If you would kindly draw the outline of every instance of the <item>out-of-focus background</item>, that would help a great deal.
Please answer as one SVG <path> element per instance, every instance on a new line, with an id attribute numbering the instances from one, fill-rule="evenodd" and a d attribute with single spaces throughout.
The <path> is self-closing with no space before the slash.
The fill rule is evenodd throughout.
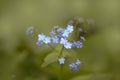
<path id="1" fill-rule="evenodd" d="M 59 75 L 59 66 L 57 63 L 53 64 L 57 66 L 50 66 L 50 65 L 44 68 L 40 66 L 43 62 L 44 59 L 47 54 L 49 54 L 48 46 L 40 47 L 36 46 L 35 41 L 37 40 L 37 36 L 26 36 L 25 31 L 29 26 L 34 26 L 35 32 L 38 33 L 44 32 L 43 33 L 49 34 L 49 33 L 53 26 L 58 25 L 62 26 L 66 26 L 67 22 L 74 17 L 78 16 L 80 17 L 87 18 L 91 18 L 94 22 L 94 28 L 98 28 L 97 29 L 96 33 L 88 35 L 86 38 L 86 42 L 84 42 L 84 47 L 81 49 L 77 49 L 75 54 L 78 54 L 83 64 L 78 72 L 74 72 L 68 69 L 69 67 L 64 69 L 64 73 L 63 80 L 120 80 L 120 15 L 120 0 L 0 0 L 0 80 L 58 80 Z"/>

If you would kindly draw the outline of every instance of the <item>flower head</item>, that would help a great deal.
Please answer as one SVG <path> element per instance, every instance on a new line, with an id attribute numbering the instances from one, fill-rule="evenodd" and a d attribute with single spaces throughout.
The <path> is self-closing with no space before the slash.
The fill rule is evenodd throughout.
<path id="1" fill-rule="evenodd" d="M 81 62 L 80 60 L 77 60 L 75 64 L 78 66 L 80 66 Z"/>
<path id="2" fill-rule="evenodd" d="M 66 29 L 70 34 L 73 30 L 73 26 L 72 25 L 68 25 Z"/>
<path id="3" fill-rule="evenodd" d="M 78 60 L 74 63 L 69 64 L 70 69 L 74 71 L 78 71 L 81 63 L 80 60 Z"/>
<path id="4" fill-rule="evenodd" d="M 63 45 L 67 43 L 69 41 L 65 38 L 61 38 L 60 43 L 60 44 L 64 44 Z"/>
<path id="5" fill-rule="evenodd" d="M 55 34 L 56 34 L 54 30 L 53 29 L 50 33 L 51 36 L 55 36 Z"/>
<path id="6" fill-rule="evenodd" d="M 53 38 L 52 36 L 52 42 L 54 43 L 58 43 L 59 41 L 59 40 L 58 36 L 54 36 Z"/>
<path id="7" fill-rule="evenodd" d="M 43 41 L 45 39 L 46 35 L 45 36 L 42 32 L 42 34 L 38 34 L 38 40 Z"/>
<path id="8" fill-rule="evenodd" d="M 75 63 L 71 63 L 69 66 L 71 70 L 76 71 L 78 71 L 78 68 L 76 64 Z"/>
<path id="9" fill-rule="evenodd" d="M 57 31 L 59 35 L 62 35 L 64 31 L 64 29 L 62 28 L 58 28 Z"/>
<path id="10" fill-rule="evenodd" d="M 65 63 L 65 59 L 66 58 L 62 57 L 58 59 L 60 64 L 64 64 Z"/>
<path id="11" fill-rule="evenodd" d="M 72 44 L 73 49 L 74 48 L 82 48 L 82 43 L 79 41 L 75 42 Z"/>
<path id="12" fill-rule="evenodd" d="M 68 37 L 69 36 L 69 32 L 66 30 L 65 29 L 62 35 L 64 37 Z"/>
<path id="13" fill-rule="evenodd" d="M 40 40 L 39 40 L 35 43 L 39 46 L 41 46 L 43 42 Z"/>
<path id="14" fill-rule="evenodd" d="M 67 49 L 71 49 L 72 47 L 72 43 L 70 42 L 66 42 L 64 45 L 65 48 Z"/>
<path id="15" fill-rule="evenodd" d="M 43 42 L 47 44 L 50 43 L 51 43 L 51 38 L 46 36 L 43 41 Z"/>

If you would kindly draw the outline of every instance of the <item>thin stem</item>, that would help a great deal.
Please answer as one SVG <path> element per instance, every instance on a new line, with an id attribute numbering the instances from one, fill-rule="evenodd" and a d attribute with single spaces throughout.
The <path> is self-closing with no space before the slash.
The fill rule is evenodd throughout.
<path id="1" fill-rule="evenodd" d="M 61 65 L 60 66 L 60 73 L 59 80 L 63 80 L 63 66 L 64 68 L 63 64 Z"/>
<path id="2" fill-rule="evenodd" d="M 62 51 L 64 50 L 64 46 L 62 46 L 59 56 L 60 58 L 62 55 Z"/>
<path id="3" fill-rule="evenodd" d="M 64 67 L 62 63 L 60 66 L 60 71 L 59 80 L 63 80 L 63 67 Z M 62 46 L 59 56 L 60 57 L 64 55 L 62 53 L 64 49 L 64 46 Z"/>
<path id="4" fill-rule="evenodd" d="M 57 53 L 57 51 L 52 45 L 48 44 L 50 48 L 56 51 Z"/>

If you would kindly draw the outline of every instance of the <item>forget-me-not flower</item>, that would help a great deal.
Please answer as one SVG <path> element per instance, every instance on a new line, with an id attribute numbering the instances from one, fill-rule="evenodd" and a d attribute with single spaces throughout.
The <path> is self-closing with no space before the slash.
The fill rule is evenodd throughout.
<path id="1" fill-rule="evenodd" d="M 64 45 L 65 48 L 67 49 L 71 49 L 72 47 L 72 43 L 70 42 L 66 42 Z"/>
<path id="2" fill-rule="evenodd" d="M 46 35 L 45 36 L 42 32 L 42 34 L 38 34 L 38 40 L 43 41 L 45 39 Z"/>
<path id="3" fill-rule="evenodd" d="M 65 63 L 65 59 L 66 58 L 62 57 L 58 59 L 60 64 L 64 64 Z"/>
<path id="4" fill-rule="evenodd" d="M 76 71 L 78 71 L 78 68 L 76 64 L 75 63 L 71 63 L 69 66 L 71 70 Z"/>
<path id="5" fill-rule="evenodd" d="M 52 42 L 54 43 L 58 43 L 59 41 L 59 40 L 58 36 L 54 36 L 53 38 L 52 36 Z"/>
<path id="6" fill-rule="evenodd" d="M 43 42 L 47 44 L 50 43 L 51 43 L 51 38 L 46 36 L 43 41 Z"/>
<path id="7" fill-rule="evenodd" d="M 65 38 L 61 38 L 60 43 L 60 44 L 64 44 L 63 45 L 67 43 L 69 41 Z"/>
<path id="8" fill-rule="evenodd" d="M 66 31 L 67 30 L 70 34 L 73 30 L 73 26 L 71 25 L 67 25 Z"/>
<path id="9" fill-rule="evenodd" d="M 75 64 L 78 66 L 80 66 L 81 62 L 80 60 L 77 60 Z"/>

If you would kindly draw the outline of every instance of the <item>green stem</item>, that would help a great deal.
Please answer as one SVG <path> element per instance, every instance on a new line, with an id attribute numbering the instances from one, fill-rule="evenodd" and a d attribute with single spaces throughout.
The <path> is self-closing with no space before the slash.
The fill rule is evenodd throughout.
<path id="1" fill-rule="evenodd" d="M 63 56 L 62 53 L 63 49 L 64 51 L 64 46 L 62 46 L 59 56 L 59 57 Z"/>
<path id="2" fill-rule="evenodd" d="M 60 71 L 59 80 L 63 80 L 63 67 L 64 67 L 62 63 L 60 66 Z M 64 46 L 62 46 L 59 56 L 60 57 L 64 55 L 62 53 L 64 49 Z"/>

